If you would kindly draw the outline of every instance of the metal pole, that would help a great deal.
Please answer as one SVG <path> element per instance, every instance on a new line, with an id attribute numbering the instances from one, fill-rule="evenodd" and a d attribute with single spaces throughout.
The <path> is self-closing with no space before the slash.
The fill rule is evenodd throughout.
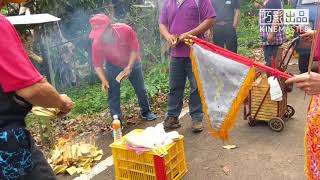
<path id="1" fill-rule="evenodd" d="M 47 26 L 48 25 L 44 24 L 46 42 L 47 54 L 48 65 L 49 67 L 50 82 L 54 88 L 55 86 L 56 88 L 55 79 L 55 74 L 53 70 L 51 58 L 51 55 L 49 43 L 49 39 L 48 35 L 49 36 L 47 28 Z"/>

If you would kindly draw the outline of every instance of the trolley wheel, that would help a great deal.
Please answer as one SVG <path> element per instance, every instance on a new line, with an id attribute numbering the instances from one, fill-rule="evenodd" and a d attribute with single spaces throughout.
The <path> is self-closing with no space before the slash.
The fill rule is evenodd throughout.
<path id="1" fill-rule="evenodd" d="M 292 106 L 288 105 L 287 104 L 285 115 L 284 113 L 284 117 L 289 118 L 290 118 L 295 114 L 295 110 Z"/>
<path id="2" fill-rule="evenodd" d="M 277 117 L 272 119 L 268 122 L 269 127 L 274 131 L 279 132 L 283 130 L 284 128 L 284 122 L 281 118 Z"/>
<path id="3" fill-rule="evenodd" d="M 251 117 L 249 117 L 249 121 L 248 124 L 251 128 L 252 127 L 256 126 L 256 121 Z"/>

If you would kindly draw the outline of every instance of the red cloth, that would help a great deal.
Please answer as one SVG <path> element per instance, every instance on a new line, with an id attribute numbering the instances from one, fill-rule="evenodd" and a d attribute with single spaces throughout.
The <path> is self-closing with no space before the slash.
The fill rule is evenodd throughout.
<path id="1" fill-rule="evenodd" d="M 166 167 L 164 157 L 160 157 L 156 155 L 153 156 L 154 160 L 154 165 L 156 173 L 156 179 L 159 180 L 168 180 L 166 172 Z"/>
<path id="2" fill-rule="evenodd" d="M 5 17 L 0 15 L 0 76 L 0 85 L 4 92 L 12 92 L 32 85 L 42 80 L 43 78 L 33 65 L 30 60 L 22 44 L 17 32 L 13 26 Z"/>
<path id="3" fill-rule="evenodd" d="M 123 68 L 127 66 L 129 62 L 130 54 L 133 50 L 134 51 L 138 52 L 138 57 L 135 61 L 140 61 L 140 55 L 139 53 L 140 49 L 138 40 L 135 32 L 131 27 L 127 25 L 122 23 L 117 23 L 119 24 L 114 24 L 113 23 L 112 28 L 116 34 L 116 39 L 114 44 L 112 45 L 107 45 L 102 43 L 101 38 L 95 39 L 93 39 L 92 51 L 93 55 L 93 63 L 94 67 L 102 67 L 103 63 L 107 62 L 114 65 L 119 66 Z"/>
<path id="4" fill-rule="evenodd" d="M 192 40 L 198 45 L 207 50 L 212 52 L 217 53 L 229 59 L 245 65 L 250 67 L 254 67 L 258 69 L 262 70 L 271 74 L 276 77 L 280 77 L 286 79 L 288 79 L 292 77 L 292 76 L 288 74 L 277 69 L 272 68 L 257 62 L 246 57 L 227 50 L 223 48 L 205 41 L 200 39 L 196 37 L 193 37 Z"/>

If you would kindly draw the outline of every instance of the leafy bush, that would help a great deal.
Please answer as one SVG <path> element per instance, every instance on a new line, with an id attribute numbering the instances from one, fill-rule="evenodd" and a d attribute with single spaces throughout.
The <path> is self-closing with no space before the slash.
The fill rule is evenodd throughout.
<path id="1" fill-rule="evenodd" d="M 250 49 L 259 47 L 260 40 L 259 33 L 259 28 L 258 17 L 256 16 L 247 16 L 243 14 L 241 17 L 240 24 L 238 28 L 238 43 L 240 47 L 243 47 L 250 48 Z"/>

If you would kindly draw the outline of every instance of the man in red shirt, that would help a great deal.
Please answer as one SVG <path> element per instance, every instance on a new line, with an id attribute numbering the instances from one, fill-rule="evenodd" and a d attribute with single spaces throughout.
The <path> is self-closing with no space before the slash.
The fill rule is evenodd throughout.
<path id="1" fill-rule="evenodd" d="M 92 30 L 90 33 L 90 37 L 92 40 L 93 64 L 97 74 L 102 84 L 102 90 L 105 95 L 108 88 L 108 102 L 111 115 L 118 115 L 121 119 L 120 98 L 120 83 L 115 79 L 119 74 L 123 72 L 123 79 L 129 79 L 136 93 L 141 110 L 142 117 L 147 120 L 151 121 L 156 119 L 156 115 L 151 112 L 149 104 L 147 92 L 145 87 L 140 59 L 140 52 L 139 43 L 135 32 L 131 27 L 123 23 L 111 24 L 111 21 L 109 17 L 103 14 L 98 14 L 90 19 Z M 105 70 L 104 72 L 103 65 L 105 63 Z"/>
<path id="2" fill-rule="evenodd" d="M 0 15 L 0 92 L 0 180 L 9 180 L 19 179 L 24 180 L 28 179 L 39 180 L 51 180 L 56 179 L 54 173 L 41 152 L 37 147 L 29 132 L 26 128 L 25 117 L 30 111 L 33 105 L 49 108 L 59 108 L 61 116 L 70 112 L 73 106 L 72 100 L 65 95 L 60 95 L 39 73 L 32 64 L 26 53 L 15 29 L 4 16 Z M 0 0 L 0 7 L 11 1 L 5 0 Z M 14 3 L 19 0 L 13 0 Z"/>

